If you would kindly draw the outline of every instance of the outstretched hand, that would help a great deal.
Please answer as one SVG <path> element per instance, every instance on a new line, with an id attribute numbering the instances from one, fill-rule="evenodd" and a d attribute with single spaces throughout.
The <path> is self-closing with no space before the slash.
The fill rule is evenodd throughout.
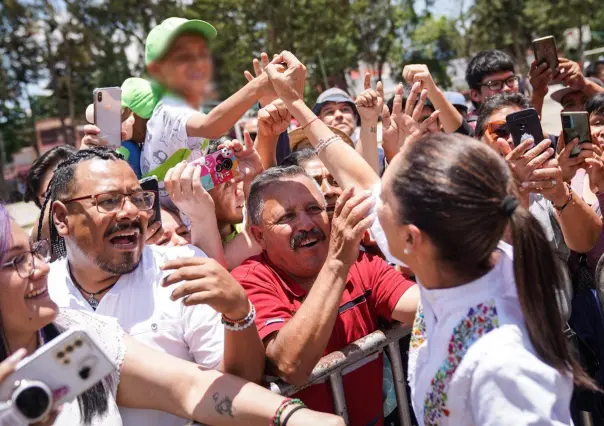
<path id="1" fill-rule="evenodd" d="M 234 178 L 234 184 L 245 180 L 249 181 L 263 171 L 262 160 L 254 146 L 254 142 L 251 138 L 250 134 L 246 131 L 244 134 L 244 144 L 237 140 L 228 141 L 222 144 L 218 147 L 219 149 L 226 148 L 233 151 L 235 156 L 238 160 L 239 173 Z"/>
<path id="2" fill-rule="evenodd" d="M 250 82 L 257 78 L 263 77 L 263 69 L 267 67 L 270 62 L 267 52 L 262 52 L 259 60 L 255 58 L 252 60 L 255 77 L 248 70 L 244 71 L 244 75 L 246 79 Z M 264 107 L 268 105 L 272 102 L 278 98 L 275 93 L 270 91 L 266 91 L 259 99 L 260 106 Z"/>

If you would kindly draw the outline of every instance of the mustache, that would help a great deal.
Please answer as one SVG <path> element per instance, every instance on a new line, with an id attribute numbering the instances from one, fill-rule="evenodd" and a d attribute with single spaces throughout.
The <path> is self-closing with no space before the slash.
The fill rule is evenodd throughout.
<path id="1" fill-rule="evenodd" d="M 117 224 L 112 227 L 105 233 L 105 237 L 106 237 L 114 233 L 122 231 L 129 230 L 133 228 L 138 229 L 141 233 L 142 235 L 142 226 L 139 220 L 129 223 L 123 223 Z"/>
<path id="2" fill-rule="evenodd" d="M 308 231 L 302 231 L 293 237 L 291 238 L 290 245 L 291 249 L 295 251 L 299 246 L 301 242 L 308 238 L 317 238 L 320 242 L 326 239 L 325 235 L 321 229 L 315 227 Z"/>

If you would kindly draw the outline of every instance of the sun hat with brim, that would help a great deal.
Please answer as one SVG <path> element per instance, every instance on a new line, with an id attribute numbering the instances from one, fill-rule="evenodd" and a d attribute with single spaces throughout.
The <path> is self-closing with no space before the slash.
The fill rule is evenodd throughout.
<path id="1" fill-rule="evenodd" d="M 140 78 L 128 78 L 123 83 L 121 87 L 122 91 L 122 107 L 128 108 L 140 117 L 146 119 L 150 118 L 156 105 L 161 98 L 164 89 L 152 81 Z"/>
<path id="2" fill-rule="evenodd" d="M 567 87 L 562 88 L 556 91 L 551 94 L 551 99 L 561 104 L 564 97 L 568 94 L 578 92 L 583 93 L 583 91 L 578 89 Z M 591 77 L 587 77 L 586 79 L 600 86 L 600 87 L 604 87 L 602 83 L 599 79 Z"/>
<path id="3" fill-rule="evenodd" d="M 147 37 L 145 45 L 145 62 L 147 65 L 163 57 L 167 52 L 175 38 L 181 34 L 185 33 L 192 33 L 197 34 L 206 39 L 213 39 L 217 34 L 216 29 L 210 23 L 200 20 L 189 20 L 182 18 L 172 17 L 165 20 L 160 24 L 152 29 Z"/>
<path id="4" fill-rule="evenodd" d="M 304 132 L 303 128 L 300 127 L 293 130 L 288 133 L 289 141 L 290 148 L 291 152 L 295 152 L 298 145 L 308 139 Z M 338 136 L 345 142 L 349 145 L 354 148 L 354 144 L 351 138 L 343 132 L 335 127 L 329 126 L 328 127 L 331 131 Z"/>

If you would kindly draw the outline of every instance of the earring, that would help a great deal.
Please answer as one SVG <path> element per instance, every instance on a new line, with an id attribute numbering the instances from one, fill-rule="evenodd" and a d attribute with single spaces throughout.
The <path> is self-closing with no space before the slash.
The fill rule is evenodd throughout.
<path id="1" fill-rule="evenodd" d="M 409 248 L 405 248 L 403 252 L 404 252 L 405 255 L 409 255 L 410 254 L 410 250 Z"/>

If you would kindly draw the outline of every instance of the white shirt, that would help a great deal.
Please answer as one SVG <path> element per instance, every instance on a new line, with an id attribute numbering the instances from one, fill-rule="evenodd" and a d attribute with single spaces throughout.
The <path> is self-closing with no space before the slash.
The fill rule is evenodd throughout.
<path id="1" fill-rule="evenodd" d="M 412 332 L 409 356 L 409 382 L 411 389 L 413 406 L 420 426 L 429 425 L 450 426 L 465 425 L 519 426 L 528 425 L 571 425 L 570 402 L 573 386 L 571 376 L 562 374 L 539 359 L 530 341 L 519 302 L 514 278 L 512 247 L 500 242 L 501 257 L 497 265 L 486 275 L 466 285 L 447 289 L 427 290 L 420 285 L 421 301 Z"/>
<path id="2" fill-rule="evenodd" d="M 197 137 L 189 137 L 187 133 L 186 124 L 192 116 L 201 112 L 192 108 L 182 99 L 173 95 L 166 94 L 155 108 L 151 117 L 147 122 L 145 141 L 141 153 L 141 171 L 144 176 L 162 164 L 180 149 L 190 149 L 191 153 L 187 160 L 189 162 L 203 156 L 208 149 L 209 143 L 208 139 Z M 161 205 L 175 209 L 164 187 L 163 182 L 159 184 Z"/>
<path id="3" fill-rule="evenodd" d="M 176 285 L 162 287 L 161 282 L 170 272 L 159 269 L 168 260 L 185 257 L 207 257 L 203 252 L 192 246 L 173 247 L 145 246 L 140 264 L 133 272 L 121 276 L 114 286 L 102 298 L 95 313 L 117 319 L 121 327 L 135 339 L 161 351 L 189 361 L 193 361 L 207 369 L 216 369 L 223 357 L 224 345 L 224 330 L 219 314 L 207 305 L 184 306 L 181 301 L 171 301 L 170 296 Z M 71 280 L 66 258 L 50 264 L 49 283 L 49 293 L 52 299 L 61 308 L 68 308 L 93 312 L 91 307 Z M 128 426 L 160 426 L 183 425 L 186 421 L 169 414 L 148 410 L 120 409 L 124 424 Z"/>

